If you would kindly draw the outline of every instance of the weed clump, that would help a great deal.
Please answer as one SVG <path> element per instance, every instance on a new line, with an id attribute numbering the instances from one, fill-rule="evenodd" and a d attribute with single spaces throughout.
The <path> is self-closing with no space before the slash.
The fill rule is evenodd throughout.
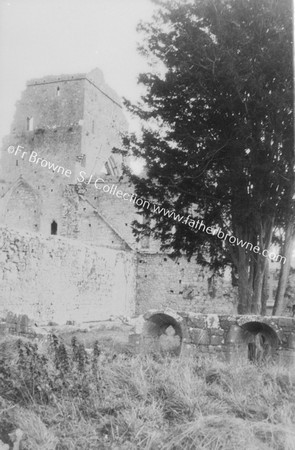
<path id="1" fill-rule="evenodd" d="M 2 441 L 12 430 L 19 429 L 24 433 L 23 449 L 54 450 L 75 449 L 106 449 L 121 450 L 144 449 L 148 450 L 203 449 L 252 450 L 257 449 L 295 450 L 295 394 L 294 381 L 287 370 L 272 364 L 258 367 L 248 362 L 238 365 L 228 364 L 212 359 L 176 358 L 159 356 L 137 355 L 126 351 L 119 353 L 97 341 L 88 349 L 74 337 L 68 345 L 54 334 L 43 351 L 34 343 L 28 340 L 9 337 L 0 343 L 0 428 Z"/>

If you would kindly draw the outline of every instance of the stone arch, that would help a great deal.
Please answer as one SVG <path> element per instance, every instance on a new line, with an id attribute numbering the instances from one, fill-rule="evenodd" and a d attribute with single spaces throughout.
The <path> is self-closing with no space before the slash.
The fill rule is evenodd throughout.
<path id="1" fill-rule="evenodd" d="M 177 316 L 176 314 L 169 314 L 169 312 L 162 312 L 158 311 L 144 316 L 146 320 L 143 329 L 143 345 L 146 350 L 159 352 L 163 354 L 168 354 L 176 356 L 180 355 L 182 347 L 182 343 L 184 336 L 184 332 L 182 324 L 182 318 Z"/>
<path id="2" fill-rule="evenodd" d="M 40 205 L 39 196 L 29 183 L 27 183 L 21 176 L 14 185 L 9 189 L 4 198 L 3 219 L 3 223 L 13 228 L 17 228 L 31 231 L 38 232 L 40 228 Z"/>
<path id="3" fill-rule="evenodd" d="M 276 332 L 272 327 L 265 323 L 257 321 L 250 321 L 245 323 L 240 327 L 244 330 L 243 336 L 243 340 L 247 347 L 247 355 L 249 360 L 255 362 L 259 362 L 266 361 L 275 357 L 276 355 L 279 344 L 279 338 Z"/>

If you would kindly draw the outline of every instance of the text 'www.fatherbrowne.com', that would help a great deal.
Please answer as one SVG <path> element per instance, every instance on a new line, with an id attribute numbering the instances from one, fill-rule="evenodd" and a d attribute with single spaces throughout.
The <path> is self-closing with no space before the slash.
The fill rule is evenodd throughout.
<path id="1" fill-rule="evenodd" d="M 153 204 L 153 213 L 161 214 L 174 220 L 186 224 L 190 227 L 198 231 L 200 230 L 207 233 L 207 234 L 214 235 L 218 238 L 224 241 L 228 238 L 228 242 L 233 245 L 237 245 L 248 250 L 252 251 L 257 254 L 261 254 L 262 256 L 267 257 L 273 261 L 281 262 L 285 265 L 286 258 L 280 255 L 278 255 L 265 249 L 261 251 L 260 246 L 253 246 L 253 244 L 238 238 L 228 233 L 223 232 L 220 228 L 214 228 L 210 226 L 206 226 L 202 220 L 203 219 L 194 220 L 190 215 L 184 216 L 178 214 L 174 211 L 167 210 L 164 208 Z"/>
<path id="2" fill-rule="evenodd" d="M 132 194 L 123 191 L 115 184 L 110 185 L 105 183 L 104 179 L 100 178 L 95 179 L 95 175 L 91 174 L 88 178 L 85 171 L 80 171 L 76 181 L 80 183 L 91 184 L 97 189 L 121 199 L 132 203 L 144 209 L 152 209 L 153 214 L 161 214 L 178 222 L 186 224 L 193 229 L 203 231 L 210 235 L 214 235 L 218 238 L 228 242 L 232 245 L 237 245 L 253 252 L 267 257 L 273 261 L 281 262 L 285 264 L 287 258 L 268 251 L 267 249 L 261 250 L 259 246 L 253 246 L 253 244 L 238 238 L 228 233 L 224 233 L 220 228 L 214 228 L 203 223 L 202 219 L 194 220 L 190 215 L 184 216 L 177 214 L 174 210 L 170 211 L 160 206 L 153 204 L 146 200 L 136 196 L 133 192 Z M 29 162 L 38 165 L 55 173 L 69 178 L 72 174 L 71 170 L 47 160 L 43 157 L 39 156 L 36 151 L 31 151 L 28 158 Z M 25 160 L 29 152 L 24 151 L 24 147 L 18 145 L 17 147 L 11 146 L 8 147 L 8 153 L 13 154 Z"/>

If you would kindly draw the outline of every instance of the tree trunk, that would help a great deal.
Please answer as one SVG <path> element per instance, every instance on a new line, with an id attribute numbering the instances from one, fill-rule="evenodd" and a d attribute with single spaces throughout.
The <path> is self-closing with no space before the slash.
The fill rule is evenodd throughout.
<path id="1" fill-rule="evenodd" d="M 293 232 L 294 228 L 293 221 L 289 221 L 286 231 L 284 244 L 283 249 L 283 255 L 286 259 L 285 264 L 283 260 L 281 263 L 281 267 L 278 285 L 273 311 L 272 315 L 280 315 L 283 313 L 285 306 L 285 298 L 284 298 L 288 280 L 290 269 L 292 252 L 293 244 Z"/>
<path id="2" fill-rule="evenodd" d="M 265 277 L 265 273 L 268 262 L 267 258 L 261 254 L 257 255 L 255 276 L 254 283 L 252 303 L 251 308 L 251 312 L 257 314 L 262 314 L 263 304 L 263 289 Z M 274 221 L 274 217 L 270 217 L 266 220 L 260 222 L 260 230 L 259 239 L 260 249 L 268 250 L 270 246 L 272 240 Z"/>
<path id="3" fill-rule="evenodd" d="M 261 314 L 262 304 L 262 292 L 264 276 L 264 265 L 263 263 L 262 265 L 260 261 L 258 261 L 257 266 L 254 282 L 253 292 L 251 308 L 251 313 L 256 314 Z"/>
<path id="4" fill-rule="evenodd" d="M 239 297 L 237 310 L 238 314 L 245 314 L 250 313 L 252 293 L 253 295 L 252 287 L 249 283 L 249 269 L 248 258 L 243 248 L 238 248 L 239 255 L 237 267 L 238 275 L 238 293 Z"/>
<path id="5" fill-rule="evenodd" d="M 238 248 L 238 269 L 239 283 L 238 282 L 239 295 L 238 314 L 245 314 L 249 313 L 258 314 L 262 314 L 264 276 L 267 260 L 262 254 L 256 254 L 250 250 L 246 252 L 244 248 Z M 274 218 L 272 217 L 260 223 L 260 228 L 259 241 L 261 250 L 268 250 L 272 239 Z M 258 236 L 253 235 L 249 237 L 253 242 L 257 242 Z M 244 241 L 248 239 L 243 236 Z"/>
<path id="6" fill-rule="evenodd" d="M 245 273 L 241 274 L 239 270 L 238 291 L 239 298 L 237 310 L 238 314 L 246 314 L 250 312 L 249 297 L 251 297 L 252 293 L 249 289 L 248 278 L 247 274 Z"/>
<path id="7" fill-rule="evenodd" d="M 255 276 L 253 290 L 253 294 L 251 308 L 251 312 L 255 314 L 262 314 L 263 304 L 263 290 L 266 271 L 266 268 L 268 264 L 268 260 L 263 255 L 257 256 Z"/>
<path id="8" fill-rule="evenodd" d="M 269 265 L 269 260 L 266 260 L 265 270 L 264 274 L 262 292 L 261 311 L 261 315 L 266 315 L 267 313 L 267 303 L 270 296 L 270 285 L 269 278 L 270 274 Z"/>

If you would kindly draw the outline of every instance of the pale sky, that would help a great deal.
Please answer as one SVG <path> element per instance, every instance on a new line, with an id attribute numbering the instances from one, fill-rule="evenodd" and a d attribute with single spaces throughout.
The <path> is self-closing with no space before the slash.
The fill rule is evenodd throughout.
<path id="1" fill-rule="evenodd" d="M 136 31 L 136 26 L 140 20 L 149 20 L 155 7 L 150 0 L 0 0 L 0 139 L 9 132 L 15 109 L 15 103 L 19 99 L 28 79 L 54 75 L 89 71 L 98 66 L 103 71 L 106 82 L 121 96 L 136 100 L 141 92 L 136 80 L 139 73 L 148 69 L 147 62 L 138 54 L 136 47 L 141 38 Z"/>

